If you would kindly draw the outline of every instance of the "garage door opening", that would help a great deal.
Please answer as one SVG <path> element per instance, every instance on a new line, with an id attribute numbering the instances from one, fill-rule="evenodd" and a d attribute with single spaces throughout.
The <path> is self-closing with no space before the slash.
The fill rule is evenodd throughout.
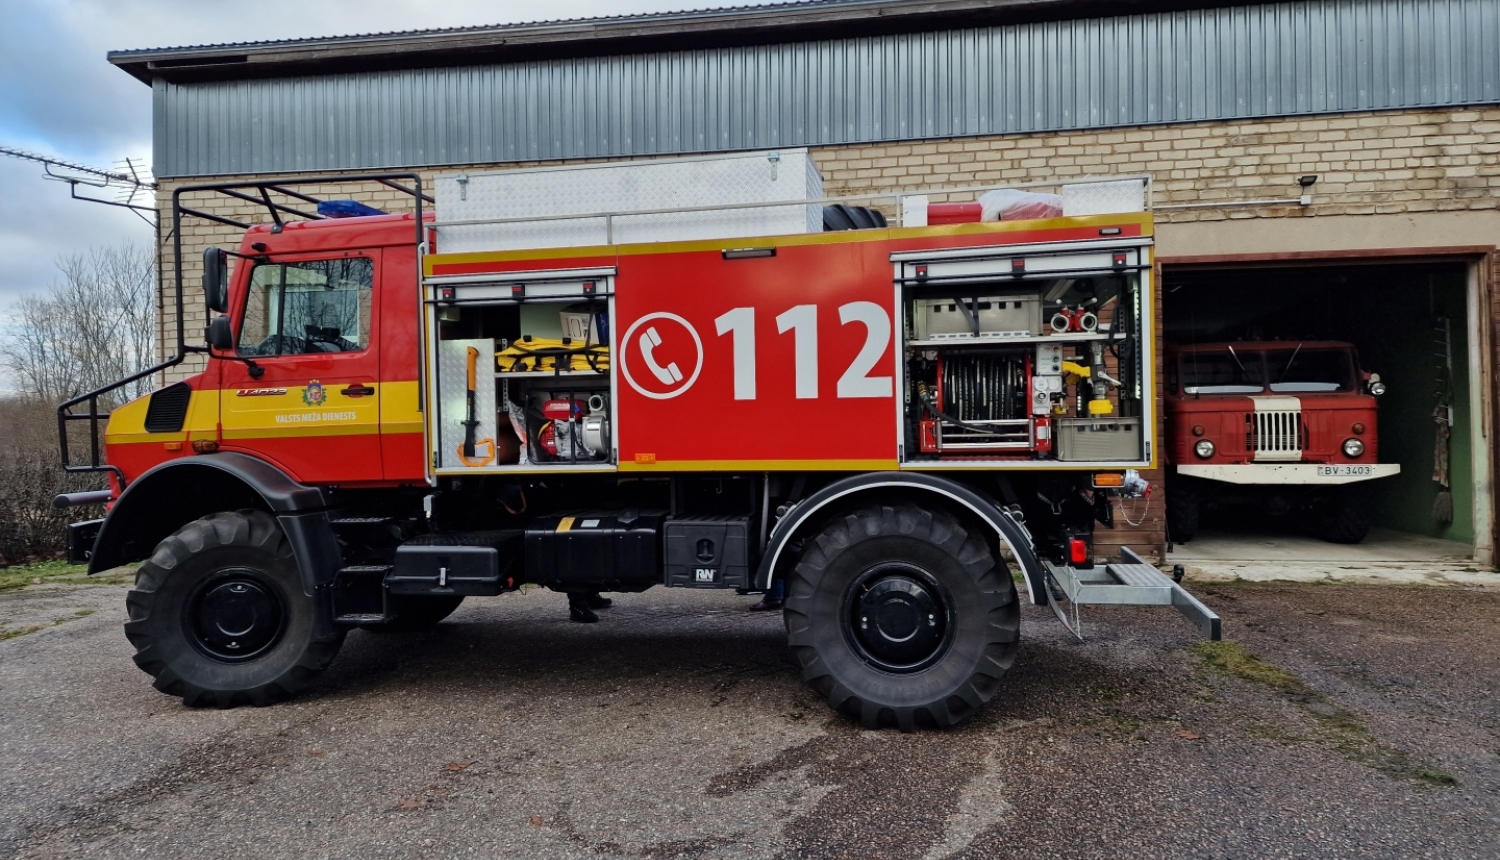
<path id="1" fill-rule="evenodd" d="M 1471 266 L 1468 262 L 1398 263 L 1359 262 L 1323 265 L 1163 267 L 1163 312 L 1168 430 L 1166 442 L 1179 466 L 1168 470 L 1168 509 L 1177 495 L 1181 511 L 1199 510 L 1199 520 L 1179 522 L 1193 539 L 1171 536 L 1175 561 L 1207 560 L 1452 562 L 1474 558 L 1476 537 L 1488 554 L 1489 500 L 1476 497 L 1476 475 L 1488 469 L 1487 453 L 1476 449 L 1473 376 L 1482 365 L 1470 329 Z M 1311 466 L 1309 459 L 1335 465 L 1366 442 L 1376 447 L 1379 464 L 1400 464 L 1399 474 L 1388 468 Z M 1208 469 L 1226 456 L 1188 435 L 1218 436 L 1253 469 Z M 1209 430 L 1190 416 L 1231 400 L 1238 400 L 1237 425 L 1206 411 Z M 1378 390 L 1375 426 L 1363 431 L 1358 411 L 1347 411 Z M 1352 368 L 1345 369 L 1338 356 L 1352 346 Z M 1355 543 L 1348 540 L 1360 532 L 1357 518 L 1363 518 L 1369 531 Z M 1338 521 L 1346 507 L 1354 521 Z"/>

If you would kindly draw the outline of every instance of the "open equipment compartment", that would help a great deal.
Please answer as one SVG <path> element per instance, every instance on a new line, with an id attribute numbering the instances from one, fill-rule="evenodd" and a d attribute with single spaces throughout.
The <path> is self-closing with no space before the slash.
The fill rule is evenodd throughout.
<path id="1" fill-rule="evenodd" d="M 1096 466 L 1141 466 L 1150 464 L 1151 403 L 1142 395 L 1151 392 L 1149 358 L 1140 348 L 1142 331 L 1152 323 L 1148 304 L 1150 270 L 1149 241 L 1125 239 L 1104 248 L 1097 242 L 901 253 L 894 256 L 898 303 L 902 313 L 904 393 L 900 418 L 903 465 L 915 468 L 1074 463 Z"/>
<path id="2" fill-rule="evenodd" d="M 426 288 L 429 379 L 434 380 L 428 395 L 428 444 L 434 476 L 526 471 L 614 471 L 617 455 L 610 428 L 615 396 L 612 362 L 614 268 L 599 268 L 428 278 Z"/>

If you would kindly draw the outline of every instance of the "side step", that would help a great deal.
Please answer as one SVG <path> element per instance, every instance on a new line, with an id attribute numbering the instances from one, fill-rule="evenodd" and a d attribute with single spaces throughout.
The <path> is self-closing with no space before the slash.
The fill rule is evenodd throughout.
<path id="1" fill-rule="evenodd" d="M 336 623 L 344 625 L 357 625 L 379 623 L 391 620 L 385 610 L 383 588 L 385 579 L 392 569 L 392 565 L 357 565 L 342 567 L 336 574 L 331 592 L 334 618 Z"/>
<path id="2" fill-rule="evenodd" d="M 1066 628 L 1081 640 L 1083 638 L 1080 607 L 1091 605 L 1173 606 L 1213 642 L 1221 639 L 1221 618 L 1180 585 L 1128 549 L 1122 549 L 1123 562 L 1081 569 L 1044 562 L 1050 583 L 1055 584 L 1067 598 L 1068 609 L 1057 600 L 1048 601 L 1056 615 Z"/>

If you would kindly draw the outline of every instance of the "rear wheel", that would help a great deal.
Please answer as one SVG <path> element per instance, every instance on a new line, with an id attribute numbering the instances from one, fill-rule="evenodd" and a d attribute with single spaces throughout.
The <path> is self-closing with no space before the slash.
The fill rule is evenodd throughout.
<path id="1" fill-rule="evenodd" d="M 1018 640 L 1019 610 L 1014 582 L 982 538 L 970 534 L 950 515 L 904 505 L 868 508 L 829 522 L 820 534 L 805 542 L 800 560 L 790 576 L 784 614 L 790 644 L 803 667 L 805 678 L 834 708 L 872 728 L 894 725 L 908 732 L 920 726 L 946 727 L 956 724 L 989 700 L 1013 661 Z"/>
<path id="2" fill-rule="evenodd" d="M 317 602 L 303 592 L 296 562 L 287 539 L 271 515 L 257 510 L 213 514 L 185 525 L 163 541 L 137 572 L 135 587 L 127 596 L 129 619 L 124 630 L 136 650 L 135 663 L 154 678 L 154 687 L 191 705 L 266 705 L 292 696 L 332 662 L 342 642 L 343 633 L 317 636 Z"/>
<path id="3" fill-rule="evenodd" d="M 462 603 L 464 596 L 407 596 L 388 596 L 388 607 L 393 611 L 394 619 L 389 622 L 369 625 L 364 628 L 373 632 L 412 632 L 426 630 L 436 625 L 453 613 Z"/>

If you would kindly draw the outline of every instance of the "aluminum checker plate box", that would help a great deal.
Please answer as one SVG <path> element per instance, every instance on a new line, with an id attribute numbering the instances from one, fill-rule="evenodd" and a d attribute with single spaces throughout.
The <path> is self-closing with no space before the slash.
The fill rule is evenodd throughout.
<path id="1" fill-rule="evenodd" d="M 438 177 L 434 191 L 439 222 L 523 218 L 546 219 L 572 215 L 596 215 L 592 217 L 519 223 L 449 226 L 439 228 L 438 249 L 444 253 L 734 238 L 821 232 L 822 206 L 814 204 L 734 209 L 734 205 L 822 198 L 822 178 L 810 153 L 803 148 L 716 156 L 480 172 L 448 173 Z M 598 214 L 706 206 L 725 207 L 718 211 L 615 216 L 610 224 Z"/>

